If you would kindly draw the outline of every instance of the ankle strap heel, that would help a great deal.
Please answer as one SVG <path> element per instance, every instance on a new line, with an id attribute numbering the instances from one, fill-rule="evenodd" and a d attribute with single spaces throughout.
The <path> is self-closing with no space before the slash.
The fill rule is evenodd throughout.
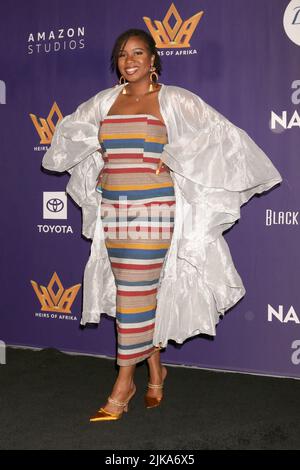
<path id="1" fill-rule="evenodd" d="M 163 387 L 163 383 L 161 384 L 154 384 L 148 383 L 148 388 L 155 389 L 162 389 Z"/>

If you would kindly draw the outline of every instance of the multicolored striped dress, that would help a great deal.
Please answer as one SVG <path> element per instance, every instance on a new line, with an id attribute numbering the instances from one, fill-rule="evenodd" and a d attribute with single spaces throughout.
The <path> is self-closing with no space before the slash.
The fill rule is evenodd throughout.
<path id="1" fill-rule="evenodd" d="M 164 145 L 167 141 L 167 127 L 156 117 L 146 114 L 137 115 L 109 115 L 100 124 L 99 138 L 103 153 L 104 165 L 100 173 L 96 189 L 102 193 L 101 217 L 105 235 L 105 242 L 117 287 L 116 312 L 117 340 L 117 364 L 123 366 L 135 364 L 149 357 L 158 348 L 153 345 L 153 334 L 155 322 L 157 287 L 164 260 L 172 238 L 175 213 L 175 196 L 173 182 L 167 167 L 163 166 L 157 176 L 156 171 Z"/>

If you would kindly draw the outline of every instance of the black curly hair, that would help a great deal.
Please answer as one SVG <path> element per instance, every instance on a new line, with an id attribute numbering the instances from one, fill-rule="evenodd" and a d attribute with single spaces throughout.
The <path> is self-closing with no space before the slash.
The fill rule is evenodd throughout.
<path id="1" fill-rule="evenodd" d="M 111 62 L 110 69 L 112 73 L 115 71 L 119 79 L 121 75 L 118 68 L 118 58 L 121 47 L 125 45 L 128 39 L 133 36 L 136 36 L 142 39 L 146 44 L 148 48 L 150 53 L 155 55 L 154 64 L 153 64 L 156 68 L 155 72 L 161 76 L 162 68 L 160 57 L 156 48 L 155 42 L 151 35 L 147 32 L 141 29 L 129 29 L 124 32 L 118 36 L 113 47 L 111 55 Z"/>

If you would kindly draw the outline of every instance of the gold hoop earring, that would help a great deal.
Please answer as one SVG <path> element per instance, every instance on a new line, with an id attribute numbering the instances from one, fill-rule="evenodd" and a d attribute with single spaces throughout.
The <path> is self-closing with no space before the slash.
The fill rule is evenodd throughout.
<path id="1" fill-rule="evenodd" d="M 155 72 L 156 68 L 152 66 L 150 69 L 151 73 L 150 74 L 150 85 L 148 91 L 150 92 L 154 91 L 154 84 L 156 84 L 158 80 L 158 74 Z M 153 80 L 153 74 L 155 77 L 155 83 Z"/>
<path id="2" fill-rule="evenodd" d="M 119 79 L 119 85 L 125 84 L 125 85 L 127 84 L 126 80 L 122 74 Z M 127 86 L 124 86 L 122 92 L 122 94 L 127 94 L 126 87 Z"/>

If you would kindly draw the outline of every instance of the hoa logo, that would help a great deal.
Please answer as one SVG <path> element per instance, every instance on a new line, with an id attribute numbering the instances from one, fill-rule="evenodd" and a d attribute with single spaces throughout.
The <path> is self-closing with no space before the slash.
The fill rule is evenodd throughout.
<path id="1" fill-rule="evenodd" d="M 34 125 L 39 135 L 40 139 L 40 143 L 45 145 L 47 144 L 51 145 L 52 138 L 55 131 L 56 125 L 64 118 L 56 102 L 55 101 L 46 119 L 44 118 L 38 118 L 33 114 L 29 114 Z M 55 114 L 57 117 L 56 124 L 52 121 Z"/>
<path id="2" fill-rule="evenodd" d="M 48 312 L 59 312 L 69 314 L 71 313 L 71 308 L 74 301 L 81 286 L 81 284 L 75 285 L 65 290 L 56 272 L 55 271 L 47 287 L 43 286 L 39 286 L 36 282 L 32 280 L 30 281 L 35 292 L 41 304 L 41 310 Z M 56 283 L 57 289 L 56 294 L 53 289 Z"/>
<path id="3" fill-rule="evenodd" d="M 286 9 L 284 13 L 283 22 L 284 28 L 287 35 L 291 41 L 300 46 L 300 0 L 291 0 Z"/>
<path id="4" fill-rule="evenodd" d="M 6 104 L 6 85 L 4 81 L 0 80 L 0 104 Z"/>
<path id="5" fill-rule="evenodd" d="M 152 20 L 148 17 L 143 17 L 144 20 L 152 36 L 156 43 L 156 47 L 161 48 L 186 48 L 191 46 L 189 42 L 200 20 L 204 13 L 203 11 L 197 13 L 187 20 L 183 22 L 178 11 L 173 3 L 172 3 L 162 22 L 155 19 L 155 27 L 152 23 Z M 172 28 L 169 22 L 172 16 L 172 14 L 176 22 Z"/>

